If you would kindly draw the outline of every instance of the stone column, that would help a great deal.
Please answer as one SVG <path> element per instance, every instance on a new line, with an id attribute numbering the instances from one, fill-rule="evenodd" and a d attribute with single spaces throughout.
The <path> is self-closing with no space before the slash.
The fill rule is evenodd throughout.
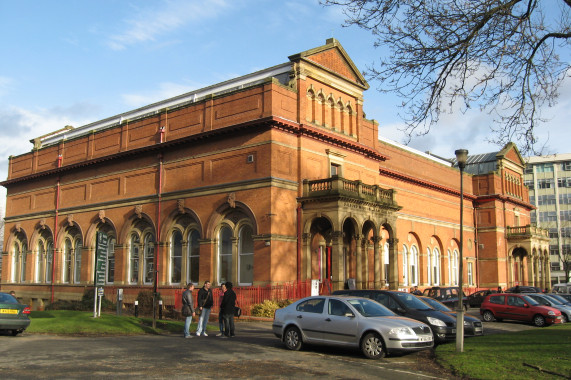
<path id="1" fill-rule="evenodd" d="M 343 289 L 345 280 L 343 270 L 343 235 L 342 231 L 335 231 L 331 234 L 332 258 L 332 290 Z"/>
<path id="2" fill-rule="evenodd" d="M 380 237 L 376 236 L 373 238 L 374 256 L 374 285 L 375 289 L 380 289 L 381 287 L 381 267 L 380 256 L 379 245 L 381 241 Z"/>
<path id="3" fill-rule="evenodd" d="M 355 240 L 356 258 L 356 285 L 357 289 L 363 289 L 363 271 L 361 237 L 360 235 L 356 235 L 352 238 Z"/>

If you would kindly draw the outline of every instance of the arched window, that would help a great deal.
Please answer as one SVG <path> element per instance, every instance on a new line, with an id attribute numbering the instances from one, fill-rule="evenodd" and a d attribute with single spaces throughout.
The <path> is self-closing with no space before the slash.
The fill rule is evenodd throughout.
<path id="1" fill-rule="evenodd" d="M 154 239 L 153 234 L 147 233 L 144 238 L 144 247 L 143 245 L 144 253 L 144 267 L 145 271 L 144 276 L 144 284 L 153 284 L 154 274 Z"/>
<path id="2" fill-rule="evenodd" d="M 139 279 L 139 274 L 140 252 L 140 237 L 136 234 L 131 235 L 130 255 L 129 278 L 130 283 L 134 284 L 138 283 Z"/>
<path id="3" fill-rule="evenodd" d="M 182 244 L 182 233 L 176 229 L 172 234 L 171 239 L 171 250 L 170 254 L 171 258 L 170 263 L 170 282 L 173 284 L 177 284 L 181 282 L 182 270 L 182 253 L 183 249 Z"/>
<path id="4" fill-rule="evenodd" d="M 75 243 L 73 252 L 74 258 L 74 283 L 79 283 L 81 278 L 81 271 L 82 249 L 82 244 L 80 240 L 79 239 L 75 241 Z"/>
<path id="5" fill-rule="evenodd" d="M 409 269 L 408 262 L 408 249 L 406 245 L 403 245 L 403 285 L 406 286 L 408 285 L 408 273 Z"/>
<path id="6" fill-rule="evenodd" d="M 53 261 L 54 249 L 53 245 L 53 241 L 51 239 L 47 242 L 46 247 L 46 263 L 45 278 L 45 282 L 47 283 L 51 283 L 52 281 Z"/>
<path id="7" fill-rule="evenodd" d="M 427 248 L 427 284 L 430 285 L 432 284 L 432 264 L 431 256 L 432 256 L 430 248 Z"/>
<path id="8" fill-rule="evenodd" d="M 458 284 L 458 251 L 456 250 L 453 251 L 452 267 L 453 285 L 457 286 Z"/>
<path id="9" fill-rule="evenodd" d="M 240 285 L 252 285 L 253 281 L 254 250 L 254 243 L 252 235 L 252 228 L 246 225 L 241 228 L 239 234 L 239 279 L 238 281 Z"/>
<path id="10" fill-rule="evenodd" d="M 452 285 L 451 263 L 451 259 L 452 259 L 450 250 L 447 250 L 448 271 L 448 284 L 451 285 Z"/>
<path id="11" fill-rule="evenodd" d="M 34 276 L 34 280 L 32 280 L 36 283 L 40 283 L 41 279 L 44 269 L 43 264 L 44 266 L 44 261 L 46 253 L 45 250 L 44 241 L 39 241 L 37 247 L 37 254 L 35 255 Z"/>
<path id="12" fill-rule="evenodd" d="M 434 285 L 440 285 L 440 253 L 438 249 L 439 248 L 434 248 L 433 251 L 433 277 Z"/>
<path id="13" fill-rule="evenodd" d="M 218 252 L 219 256 L 218 265 L 218 278 L 220 283 L 228 281 L 233 281 L 232 274 L 232 231 L 229 226 L 224 226 L 219 230 L 218 245 Z"/>
<path id="14" fill-rule="evenodd" d="M 384 245 L 383 250 L 383 259 L 384 269 L 385 279 L 384 277 L 385 284 L 389 284 L 389 244 L 387 241 Z"/>
<path id="15" fill-rule="evenodd" d="M 15 283 L 17 278 L 16 273 L 17 275 L 19 261 L 20 251 L 20 249 L 18 245 L 14 245 L 13 249 L 11 271 L 10 282 Z"/>
<path id="16" fill-rule="evenodd" d="M 410 262 L 411 270 L 411 285 L 416 286 L 414 285 L 418 285 L 418 251 L 417 247 L 413 245 L 412 247 L 411 245 L 411 253 L 410 258 L 411 264 Z"/>
<path id="17" fill-rule="evenodd" d="M 197 230 L 191 230 L 188 236 L 188 244 L 187 253 L 188 257 L 187 262 L 187 283 L 190 282 L 197 284 L 199 281 L 199 268 L 200 250 L 199 241 L 200 235 Z"/>
<path id="18" fill-rule="evenodd" d="M 21 252 L 20 271 L 20 282 L 23 283 L 26 281 L 26 272 L 27 256 L 27 252 L 25 246 L 22 246 Z"/>
<path id="19" fill-rule="evenodd" d="M 62 282 L 64 283 L 68 283 L 70 282 L 71 274 L 72 252 L 73 247 L 72 245 L 72 241 L 68 238 L 69 239 L 65 239 L 64 248 L 63 263 Z"/>
<path id="20" fill-rule="evenodd" d="M 113 284 L 114 280 L 115 266 L 115 246 L 116 242 L 115 238 L 111 237 L 110 237 L 108 241 L 107 259 L 106 272 L 106 283 L 111 284 Z"/>

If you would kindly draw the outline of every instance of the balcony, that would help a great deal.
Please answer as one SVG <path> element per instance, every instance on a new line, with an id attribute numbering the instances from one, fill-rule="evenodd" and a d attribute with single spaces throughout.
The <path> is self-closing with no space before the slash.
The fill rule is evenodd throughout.
<path id="1" fill-rule="evenodd" d="M 400 209 L 395 200 L 396 191 L 391 189 L 384 189 L 376 185 L 371 185 L 365 184 L 361 181 L 351 181 L 338 176 L 334 176 L 330 178 L 315 180 L 303 180 L 303 196 L 300 201 L 322 200 L 345 199 L 354 202 L 371 204 L 393 209 Z"/>
<path id="2" fill-rule="evenodd" d="M 535 226 L 529 225 L 522 226 L 512 227 L 508 226 L 506 229 L 506 235 L 508 239 L 519 239 L 542 238 L 549 239 L 549 233 L 548 229 L 543 229 Z"/>

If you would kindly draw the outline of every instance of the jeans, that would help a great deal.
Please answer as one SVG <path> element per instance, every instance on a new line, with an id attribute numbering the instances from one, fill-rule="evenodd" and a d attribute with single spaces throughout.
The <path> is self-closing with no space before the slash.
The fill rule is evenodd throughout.
<path id="1" fill-rule="evenodd" d="M 211 310 L 210 308 L 203 308 L 200 316 L 199 319 L 197 326 L 196 334 L 197 336 L 207 332 L 206 329 L 209 319 L 209 317 Z"/>
<path id="2" fill-rule="evenodd" d="M 184 335 L 185 337 L 190 335 L 189 329 L 192 321 L 192 315 L 187 317 L 186 316 L 184 331 Z"/>
<path id="3" fill-rule="evenodd" d="M 234 316 L 233 314 L 225 314 L 223 315 L 224 327 L 224 335 L 227 336 L 233 336 L 235 335 Z"/>
<path id="4" fill-rule="evenodd" d="M 219 322 L 219 327 L 220 333 L 224 334 L 224 323 L 223 316 L 220 311 L 219 314 L 218 318 Z"/>

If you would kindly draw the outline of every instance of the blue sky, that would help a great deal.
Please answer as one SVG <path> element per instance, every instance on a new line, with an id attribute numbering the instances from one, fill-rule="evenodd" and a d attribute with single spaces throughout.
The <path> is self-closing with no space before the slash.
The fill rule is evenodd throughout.
<path id="1" fill-rule="evenodd" d="M 373 47 L 373 36 L 359 29 L 341 27 L 344 17 L 339 8 L 323 8 L 314 0 L 212 0 L 204 1 L 182 0 L 44 0 L 0 0 L 0 45 L 2 49 L 0 64 L 0 180 L 7 179 L 8 157 L 31 151 L 32 145 L 29 140 L 68 125 L 80 126 L 164 99 L 286 62 L 289 56 L 324 44 L 327 38 L 333 37 L 339 40 L 358 68 L 362 70 L 386 52 Z M 483 141 L 489 132 L 490 117 L 475 110 L 465 114 L 442 115 L 440 125 L 427 136 L 413 140 L 410 145 L 422 151 L 428 150 L 442 156 L 453 157 L 455 149 L 466 148 L 472 153 L 485 153 L 499 149 Z M 571 81 L 567 81 L 557 105 L 544 113 L 552 120 L 539 134 L 551 153 L 571 152 L 567 128 L 571 115 Z M 398 141 L 402 141 L 396 98 L 378 93 L 374 81 L 365 95 L 364 110 L 368 118 L 377 120 L 380 124 L 380 135 Z M 4 208 L 5 189 L 0 187 L 0 209 Z"/>

